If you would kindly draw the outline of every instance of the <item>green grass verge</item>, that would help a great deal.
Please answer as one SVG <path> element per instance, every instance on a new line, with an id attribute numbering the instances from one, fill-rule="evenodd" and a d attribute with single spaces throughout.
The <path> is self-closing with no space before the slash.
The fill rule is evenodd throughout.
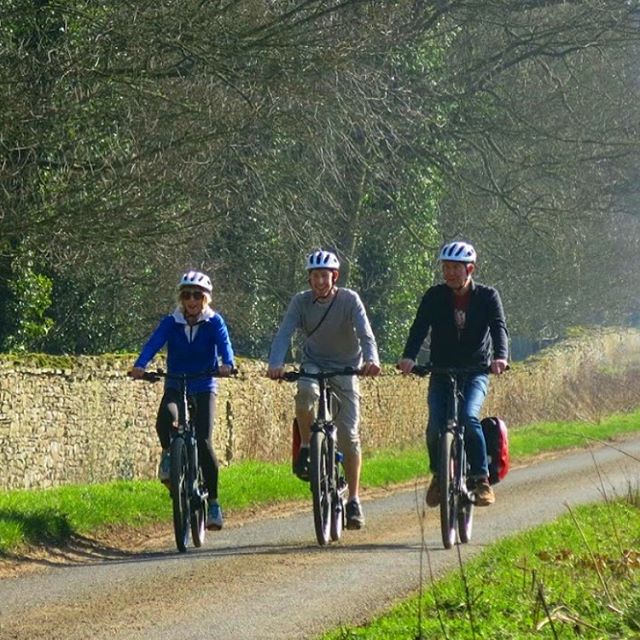
<path id="1" fill-rule="evenodd" d="M 640 503 L 636 492 L 635 499 L 580 507 L 552 524 L 542 526 L 494 544 L 480 555 L 465 564 L 464 573 L 456 571 L 430 585 L 422 597 L 411 598 L 363 627 L 341 628 L 323 636 L 321 640 L 391 640 L 453 639 L 460 640 L 508 640 L 524 638 L 555 638 L 614 639 L 640 638 Z"/>
<path id="2" fill-rule="evenodd" d="M 0 492 L 0 555 L 15 551 L 25 544 L 63 543 L 74 535 L 86 535 L 108 525 L 137 526 L 170 520 L 170 504 L 166 489 L 157 481 L 120 481 L 101 485 L 73 486 L 45 490 Z M 227 513 L 237 510 L 298 500 L 309 501 L 309 487 L 293 477 L 289 464 L 270 464 L 247 461 L 220 470 L 220 498 Z M 550 423 L 530 425 L 510 430 L 510 446 L 512 458 L 520 461 L 542 452 L 584 445 L 591 442 L 638 430 L 640 416 L 639 412 L 610 416 L 596 424 L 580 423 Z M 422 442 L 412 448 L 390 451 L 379 451 L 365 456 L 361 484 L 366 488 L 385 487 L 414 480 L 426 474 L 426 454 Z"/>

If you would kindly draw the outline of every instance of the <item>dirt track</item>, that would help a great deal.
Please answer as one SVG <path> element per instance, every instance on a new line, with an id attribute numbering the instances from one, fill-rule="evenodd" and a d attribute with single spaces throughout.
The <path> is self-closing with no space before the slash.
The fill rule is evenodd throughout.
<path id="1" fill-rule="evenodd" d="M 456 565 L 456 551 L 444 551 L 440 542 L 436 510 L 429 510 L 424 518 L 420 516 L 424 487 L 417 492 L 411 488 L 366 500 L 367 529 L 359 532 L 346 531 L 342 541 L 327 548 L 316 547 L 309 507 L 258 520 L 252 519 L 239 523 L 230 518 L 224 531 L 208 534 L 204 548 L 183 555 L 175 552 L 172 537 L 150 533 L 128 541 L 129 551 L 79 540 L 74 549 L 61 550 L 58 556 L 44 557 L 30 565 L 49 568 L 0 579 L 0 639 L 5 640 L 63 639 L 67 640 L 104 639 L 236 639 L 309 638 L 343 623 L 361 622 L 418 588 L 421 552 L 437 575 Z M 640 473 L 640 439 L 621 444 L 635 459 L 607 447 L 594 453 L 579 452 L 512 471 L 505 482 L 497 487 L 498 504 L 488 509 L 477 509 L 472 543 L 462 548 L 464 557 L 477 552 L 494 539 L 554 518 L 567 510 L 565 505 L 600 499 L 604 490 L 624 492 L 630 483 L 637 484 Z M 421 525 L 425 527 L 426 552 L 422 552 Z"/>

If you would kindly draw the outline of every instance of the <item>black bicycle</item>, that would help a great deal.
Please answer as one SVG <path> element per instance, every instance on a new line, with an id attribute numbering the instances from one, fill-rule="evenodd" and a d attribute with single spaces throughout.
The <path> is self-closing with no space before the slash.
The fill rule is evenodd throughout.
<path id="1" fill-rule="evenodd" d="M 318 380 L 320 394 L 316 419 L 312 425 L 309 452 L 310 459 L 309 470 L 310 487 L 312 492 L 315 533 L 318 543 L 324 546 L 331 540 L 336 541 L 340 539 L 345 526 L 345 509 L 347 486 L 342 463 L 342 453 L 338 450 L 336 425 L 333 421 L 333 408 L 336 398 L 331 389 L 330 380 L 334 376 L 358 375 L 359 370 L 350 368 L 341 370 L 313 373 L 302 370 L 284 373 L 284 380 L 293 382 L 302 377 Z"/>
<path id="2" fill-rule="evenodd" d="M 186 552 L 190 533 L 194 547 L 200 547 L 205 539 L 208 492 L 205 487 L 202 470 L 199 462 L 195 426 L 195 405 L 192 398 L 187 391 L 187 380 L 208 377 L 221 377 L 218 371 L 193 374 L 172 374 L 159 370 L 145 372 L 142 379 L 151 382 L 158 382 L 162 377 L 179 381 L 180 401 L 178 405 L 178 427 L 171 430 L 170 455 L 170 487 L 173 509 L 173 521 L 176 545 L 180 552 Z"/>
<path id="3" fill-rule="evenodd" d="M 462 379 L 467 375 L 489 372 L 486 367 L 437 367 L 430 365 L 415 365 L 411 372 L 421 376 L 432 374 L 448 376 L 450 384 L 450 392 L 447 404 L 447 421 L 445 430 L 440 433 L 438 452 L 438 478 L 440 494 L 440 517 L 442 541 L 446 549 L 452 548 L 458 538 L 461 543 L 469 543 L 472 533 L 475 497 L 468 481 L 467 475 L 469 471 L 466 450 L 464 444 L 464 423 L 460 420 L 459 409 L 464 399 L 462 388 Z"/>

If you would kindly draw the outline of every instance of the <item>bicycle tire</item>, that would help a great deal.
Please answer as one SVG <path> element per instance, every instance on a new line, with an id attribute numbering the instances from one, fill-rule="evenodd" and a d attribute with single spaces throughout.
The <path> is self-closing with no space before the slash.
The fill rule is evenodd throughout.
<path id="1" fill-rule="evenodd" d="M 331 540 L 336 541 L 340 540 L 345 526 L 345 499 L 344 501 L 345 483 L 342 476 L 340 463 L 337 458 L 335 441 L 330 439 L 328 449 L 328 459 L 333 461 L 332 468 L 333 472 L 331 475 L 333 479 L 331 488 L 332 494 L 330 533 Z"/>
<path id="2" fill-rule="evenodd" d="M 310 483 L 313 500 L 313 506 L 314 524 L 317 541 L 322 547 L 329 542 L 330 537 L 332 502 L 327 469 L 327 439 L 324 431 L 316 431 L 311 434 L 310 447 Z"/>
<path id="3" fill-rule="evenodd" d="M 458 533 L 461 544 L 470 542 L 472 536 L 474 509 L 474 504 L 468 491 L 459 497 L 457 523 L 458 521 Z M 467 470 L 466 454 L 462 451 L 459 456 L 460 464 L 463 469 Z M 461 483 L 463 488 L 467 489 L 466 471 Z"/>
<path id="4" fill-rule="evenodd" d="M 451 549 L 457 540 L 457 499 L 455 483 L 455 468 L 457 463 L 455 451 L 455 438 L 453 433 L 447 429 L 442 435 L 440 439 L 439 474 L 440 498 L 440 517 L 442 541 L 445 549 Z"/>
<path id="5" fill-rule="evenodd" d="M 173 503 L 173 519 L 175 539 L 178 550 L 182 553 L 186 552 L 189 538 L 190 518 L 188 469 L 188 454 L 186 444 L 183 437 L 175 437 L 171 444 L 171 465 L 170 472 L 172 505 Z"/>
<path id="6" fill-rule="evenodd" d="M 194 492 L 191 499 L 191 515 L 190 520 L 192 541 L 195 547 L 201 547 L 205 539 L 206 523 L 206 504 L 203 479 L 202 474 L 202 470 L 198 465 L 197 491 Z"/>

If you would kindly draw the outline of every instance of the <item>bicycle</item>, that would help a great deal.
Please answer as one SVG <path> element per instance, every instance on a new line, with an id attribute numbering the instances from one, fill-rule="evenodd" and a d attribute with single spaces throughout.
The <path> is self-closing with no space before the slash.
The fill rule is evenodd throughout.
<path id="1" fill-rule="evenodd" d="M 187 392 L 187 380 L 206 377 L 221 377 L 218 371 L 193 374 L 171 374 L 159 369 L 145 372 L 141 379 L 151 382 L 156 382 L 163 378 L 177 380 L 180 384 L 180 401 L 178 405 L 178 426 L 171 431 L 170 452 L 170 490 L 172 501 L 175 539 L 178 550 L 183 553 L 187 550 L 190 532 L 194 547 L 201 547 L 205 539 L 208 493 L 204 484 L 203 474 L 198 458 L 198 452 L 194 421 L 195 413 L 193 400 Z"/>
<path id="2" fill-rule="evenodd" d="M 467 480 L 468 466 L 466 450 L 464 444 L 464 425 L 459 416 L 459 408 L 464 397 L 461 388 L 461 378 L 469 374 L 488 373 L 488 367 L 436 367 L 432 365 L 415 365 L 412 370 L 415 375 L 424 376 L 428 374 L 445 375 L 449 377 L 450 385 L 450 393 L 447 404 L 447 421 L 445 430 L 440 433 L 438 453 L 439 459 L 438 479 L 440 492 L 440 520 L 442 541 L 445 548 L 450 550 L 458 539 L 462 544 L 471 541 L 475 498 Z"/>
<path id="3" fill-rule="evenodd" d="M 292 383 L 303 377 L 318 380 L 320 394 L 316 419 L 311 428 L 311 436 L 309 446 L 309 478 L 313 504 L 314 524 L 317 541 L 322 547 L 330 541 L 339 541 L 345 526 L 345 509 L 347 486 L 342 463 L 343 457 L 337 446 L 337 429 L 333 419 L 332 405 L 335 398 L 329 381 L 331 377 L 347 375 L 358 375 L 359 371 L 351 368 L 317 373 L 301 371 L 291 371 L 284 374 L 283 379 Z"/>

